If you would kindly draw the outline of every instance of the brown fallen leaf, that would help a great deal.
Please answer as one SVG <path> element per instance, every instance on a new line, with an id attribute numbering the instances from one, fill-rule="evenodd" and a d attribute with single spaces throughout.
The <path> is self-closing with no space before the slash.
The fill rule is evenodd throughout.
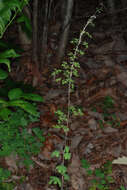
<path id="1" fill-rule="evenodd" d="M 86 82 L 87 87 L 88 86 L 94 84 L 92 83 L 98 79 L 94 76 Z"/>
<path id="2" fill-rule="evenodd" d="M 127 120 L 120 122 L 120 126 L 124 127 L 125 126 L 127 125 Z"/>
<path id="3" fill-rule="evenodd" d="M 54 119 L 54 115 L 48 112 L 47 112 L 43 115 L 41 115 L 40 120 L 42 124 L 43 125 L 47 127 L 51 127 L 56 124 L 56 121 Z"/>
<path id="4" fill-rule="evenodd" d="M 94 95 L 88 98 L 87 102 L 88 100 L 88 102 L 95 101 L 98 99 L 103 98 L 106 96 L 112 96 L 115 100 L 116 98 L 116 89 L 114 88 L 102 88 L 101 90 Z"/>
<path id="5" fill-rule="evenodd" d="M 78 154 L 76 154 L 74 153 L 72 157 L 72 161 L 68 168 L 68 172 L 70 177 L 70 181 L 73 189 L 76 190 L 86 190 L 87 188 L 86 189 L 85 179 L 82 173 L 81 166 L 81 164 Z"/>
<path id="6" fill-rule="evenodd" d="M 51 154 L 53 151 L 54 146 L 52 140 L 48 138 L 47 138 L 45 142 L 44 141 L 44 145 L 41 152 L 40 151 L 40 155 L 42 155 L 43 158 L 46 159 L 50 160 L 51 158 Z M 41 157 L 42 156 L 40 156 L 40 157 Z"/>

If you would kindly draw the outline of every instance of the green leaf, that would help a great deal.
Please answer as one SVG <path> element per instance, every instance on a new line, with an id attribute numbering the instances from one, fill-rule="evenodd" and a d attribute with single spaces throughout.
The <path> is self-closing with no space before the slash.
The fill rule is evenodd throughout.
<path id="1" fill-rule="evenodd" d="M 50 180 L 49 183 L 50 185 L 53 184 L 57 185 L 57 183 L 60 188 L 62 186 L 62 182 L 61 181 L 58 177 L 54 176 L 50 176 Z"/>
<path id="2" fill-rule="evenodd" d="M 56 168 L 57 171 L 62 175 L 63 175 L 67 172 L 67 168 L 63 165 L 58 165 Z"/>
<path id="3" fill-rule="evenodd" d="M 60 153 L 61 152 L 56 150 L 52 152 L 51 157 L 55 157 L 59 158 L 60 154 Z"/>
<path id="4" fill-rule="evenodd" d="M 2 108 L 4 109 L 0 110 L 0 117 L 4 120 L 8 120 L 9 116 L 12 112 L 11 110 L 7 108 Z"/>
<path id="5" fill-rule="evenodd" d="M 102 184 L 97 184 L 97 188 L 100 190 L 103 190 L 104 189 L 104 185 Z"/>
<path id="6" fill-rule="evenodd" d="M 69 179 L 70 179 L 68 174 L 64 174 L 63 177 L 64 175 L 64 180 L 69 181 Z"/>
<path id="7" fill-rule="evenodd" d="M 0 105 L 1 103 L 3 107 L 7 106 L 8 104 L 8 102 L 2 99 L 0 99 Z"/>
<path id="8" fill-rule="evenodd" d="M 32 32 L 32 27 L 30 21 L 30 19 L 28 18 L 29 17 L 24 14 L 22 14 L 17 20 L 18 23 L 20 23 L 24 22 L 27 29 Z"/>
<path id="9" fill-rule="evenodd" d="M 66 160 L 70 160 L 71 158 L 71 153 L 64 153 L 64 159 Z"/>
<path id="10" fill-rule="evenodd" d="M 5 24 L 3 19 L 0 17 L 0 37 L 1 37 L 3 33 L 5 28 Z"/>
<path id="11" fill-rule="evenodd" d="M 27 112 L 31 114 L 31 115 L 38 116 L 39 116 L 39 113 L 37 111 L 35 106 L 34 106 L 30 103 L 26 101 L 22 100 L 12 100 L 14 101 L 10 101 L 9 104 L 9 105 L 13 107 L 16 106 L 17 106 L 23 109 Z"/>
<path id="12" fill-rule="evenodd" d="M 93 173 L 93 171 L 89 169 L 86 170 L 86 171 L 89 176 L 91 176 Z"/>
<path id="13" fill-rule="evenodd" d="M 65 146 L 64 152 L 67 153 L 69 153 L 70 149 L 69 146 Z"/>
<path id="14" fill-rule="evenodd" d="M 90 168 L 90 165 L 86 159 L 82 159 L 81 161 L 82 165 L 82 167 L 86 169 Z"/>
<path id="15" fill-rule="evenodd" d="M 7 59 L 0 58 L 0 63 L 2 63 L 6 65 L 7 65 L 9 73 L 10 71 L 11 73 L 10 61 L 11 60 Z"/>
<path id="16" fill-rule="evenodd" d="M 25 93 L 21 96 L 25 99 L 30 100 L 38 102 L 43 102 L 43 99 L 40 95 L 31 93 Z"/>
<path id="17" fill-rule="evenodd" d="M 96 169 L 95 171 L 95 175 L 100 178 L 104 178 L 105 176 L 103 172 L 102 173 L 101 169 Z"/>
<path id="18" fill-rule="evenodd" d="M 1 53 L 0 54 L 0 59 L 3 58 L 1 59 L 8 58 L 15 58 L 20 56 L 20 55 L 16 53 L 14 49 L 10 49 L 5 51 Z"/>
<path id="19" fill-rule="evenodd" d="M 44 136 L 43 135 L 42 130 L 39 128 L 33 128 L 33 130 L 32 130 L 41 142 L 44 142 L 45 140 Z"/>
<path id="20" fill-rule="evenodd" d="M 1 69 L 0 70 L 0 79 L 3 80 L 7 78 L 8 77 L 8 73 L 5 71 Z"/>
<path id="21" fill-rule="evenodd" d="M 122 184 L 120 187 L 120 190 L 126 190 L 124 186 Z"/>
<path id="22" fill-rule="evenodd" d="M 14 9 L 18 8 L 20 12 L 21 10 L 21 2 L 19 0 L 15 0 L 7 1 L 9 0 L 4 0 L 4 4 L 6 8 L 6 6 L 9 8 L 13 10 L 16 10 Z"/>
<path id="23" fill-rule="evenodd" d="M 14 88 L 16 89 L 12 89 L 8 92 L 8 96 L 10 100 L 13 100 L 20 99 L 23 93 L 23 91 L 19 88 Z"/>

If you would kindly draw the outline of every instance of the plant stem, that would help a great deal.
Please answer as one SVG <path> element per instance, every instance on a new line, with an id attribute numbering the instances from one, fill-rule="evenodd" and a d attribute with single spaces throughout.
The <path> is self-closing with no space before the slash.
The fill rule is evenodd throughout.
<path id="1" fill-rule="evenodd" d="M 86 24 L 80 34 L 77 46 L 76 47 L 73 55 L 74 59 L 72 62 L 71 68 L 70 71 L 70 73 L 68 87 L 68 99 L 67 97 L 68 103 L 67 117 L 67 121 L 66 125 L 68 129 L 69 128 L 70 114 L 70 110 L 69 110 L 71 103 L 71 82 L 72 84 L 71 79 L 73 74 L 74 62 L 76 58 L 79 48 L 80 45 L 82 40 L 83 34 L 85 33 L 86 29 L 91 22 L 92 24 L 92 21 L 97 17 L 95 16 L 91 16 L 88 20 Z M 68 132 L 69 131 L 65 132 L 65 138 L 63 152 L 63 159 L 62 164 L 64 165 L 65 160 L 64 157 L 64 148 L 66 147 L 67 143 Z M 64 178 L 62 175 L 62 181 L 61 190 L 63 190 Z"/>

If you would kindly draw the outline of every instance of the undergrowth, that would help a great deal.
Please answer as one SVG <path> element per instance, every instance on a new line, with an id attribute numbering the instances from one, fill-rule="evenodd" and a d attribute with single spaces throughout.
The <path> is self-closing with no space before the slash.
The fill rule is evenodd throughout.
<path id="1" fill-rule="evenodd" d="M 88 176 L 90 180 L 89 181 L 90 185 L 89 190 L 108 190 L 112 189 L 112 184 L 116 183 L 115 182 L 115 181 L 112 176 L 112 162 L 110 161 L 108 161 L 100 168 L 93 169 L 95 170 L 90 169 L 91 165 L 89 163 L 86 159 L 82 159 L 81 161 L 83 169 L 84 168 L 85 168 L 87 176 Z M 114 189 L 117 190 L 126 190 L 124 186 L 122 184 L 119 189 Z M 91 178 L 93 179 L 90 179 Z"/>
<path id="2" fill-rule="evenodd" d="M 34 127 L 28 128 L 29 124 L 38 121 L 40 116 L 39 112 L 37 108 L 37 102 L 43 102 L 43 98 L 40 95 L 33 93 L 33 91 L 28 92 L 28 88 L 27 90 L 24 89 L 25 85 L 21 85 L 21 83 L 12 82 L 8 77 L 11 70 L 11 64 L 13 59 L 21 57 L 12 46 L 5 43 L 1 40 L 0 43 L 1 48 L 0 55 L 0 83 L 1 87 L 0 92 L 0 158 L 5 158 L 12 155 L 16 157 L 16 162 L 17 166 L 22 162 L 27 169 L 33 162 L 31 159 L 31 157 L 38 154 L 42 146 L 45 139 L 44 138 L 42 130 L 38 127 Z M 14 19 L 18 16 L 17 22 L 23 24 L 23 22 L 30 32 L 31 28 L 28 18 L 23 14 L 22 10 L 24 6 L 28 4 L 28 0 L 16 0 L 12 1 L 8 0 L 1 0 L 0 3 L 0 38 L 2 38 L 5 32 L 9 26 L 13 23 Z M 11 178 L 11 172 L 5 169 L 0 166 L 0 190 L 12 190 L 15 186 L 14 182 L 9 182 L 7 178 Z"/>
<path id="3" fill-rule="evenodd" d="M 102 115 L 102 119 L 98 120 L 99 125 L 102 130 L 103 130 L 105 126 L 109 126 L 115 128 L 121 127 L 120 126 L 120 120 L 113 111 L 113 110 L 115 107 L 115 103 L 114 99 L 110 96 L 105 96 L 103 101 L 96 106 L 102 111 L 100 112 Z M 92 111 L 97 112 L 97 108 L 93 108 Z"/>

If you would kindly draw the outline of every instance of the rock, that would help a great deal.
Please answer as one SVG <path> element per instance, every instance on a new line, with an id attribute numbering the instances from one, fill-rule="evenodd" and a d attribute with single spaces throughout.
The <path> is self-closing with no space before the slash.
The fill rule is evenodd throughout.
<path id="1" fill-rule="evenodd" d="M 97 123 L 95 119 L 90 119 L 88 122 L 89 128 L 93 130 L 96 130 L 97 128 Z"/>
<path id="2" fill-rule="evenodd" d="M 83 137 L 83 136 L 78 135 L 78 136 L 73 137 L 71 143 L 71 147 L 72 149 L 76 149 L 81 141 Z"/>
<path id="3" fill-rule="evenodd" d="M 119 143 L 119 146 L 113 148 L 113 156 L 118 157 L 120 156 L 122 149 L 121 145 Z"/>
<path id="4" fill-rule="evenodd" d="M 117 63 L 123 62 L 127 60 L 127 55 L 117 55 L 116 62 L 117 60 Z"/>
<path id="5" fill-rule="evenodd" d="M 45 98 L 43 99 L 48 100 L 58 97 L 60 95 L 66 93 L 64 92 L 66 91 L 62 90 L 57 89 L 59 90 L 52 89 L 46 94 L 47 95 L 43 97 Z"/>
<path id="6" fill-rule="evenodd" d="M 91 116 L 97 118 L 95 119 L 99 119 L 102 120 L 103 118 L 102 114 L 97 112 L 92 111 L 88 111 L 88 114 Z"/>
<path id="7" fill-rule="evenodd" d="M 110 127 L 106 127 L 103 129 L 104 133 L 113 133 L 118 132 L 118 129 Z"/>
<path id="8" fill-rule="evenodd" d="M 86 184 L 85 179 L 82 172 L 81 167 L 81 162 L 78 155 L 77 154 L 73 154 L 72 159 L 72 161 L 68 168 L 68 173 L 70 177 L 70 179 L 71 185 L 74 190 L 86 190 Z"/>
<path id="9" fill-rule="evenodd" d="M 18 157 L 12 154 L 9 156 L 5 157 L 5 161 L 8 167 L 9 167 L 9 171 L 10 170 L 13 172 L 18 170 L 18 168 L 16 164 L 18 158 L 16 158 Z"/>
<path id="10" fill-rule="evenodd" d="M 123 121 L 127 120 L 127 113 L 116 113 L 116 116 L 122 121 Z"/>
<path id="11" fill-rule="evenodd" d="M 127 86 L 127 72 L 121 72 L 121 73 L 117 75 L 117 80 L 123 84 L 123 85 Z"/>
<path id="12" fill-rule="evenodd" d="M 95 146 L 91 143 L 89 143 L 85 149 L 84 155 L 85 153 L 86 155 L 92 152 L 92 150 L 94 147 Z"/>
<path id="13" fill-rule="evenodd" d="M 28 183 L 24 183 L 20 185 L 17 187 L 17 190 L 19 189 L 22 190 L 34 190 L 32 186 L 30 186 L 32 185 Z"/>
<path id="14" fill-rule="evenodd" d="M 79 128 L 79 121 L 76 121 L 72 123 L 70 127 L 72 131 L 73 129 L 73 131 Z"/>

